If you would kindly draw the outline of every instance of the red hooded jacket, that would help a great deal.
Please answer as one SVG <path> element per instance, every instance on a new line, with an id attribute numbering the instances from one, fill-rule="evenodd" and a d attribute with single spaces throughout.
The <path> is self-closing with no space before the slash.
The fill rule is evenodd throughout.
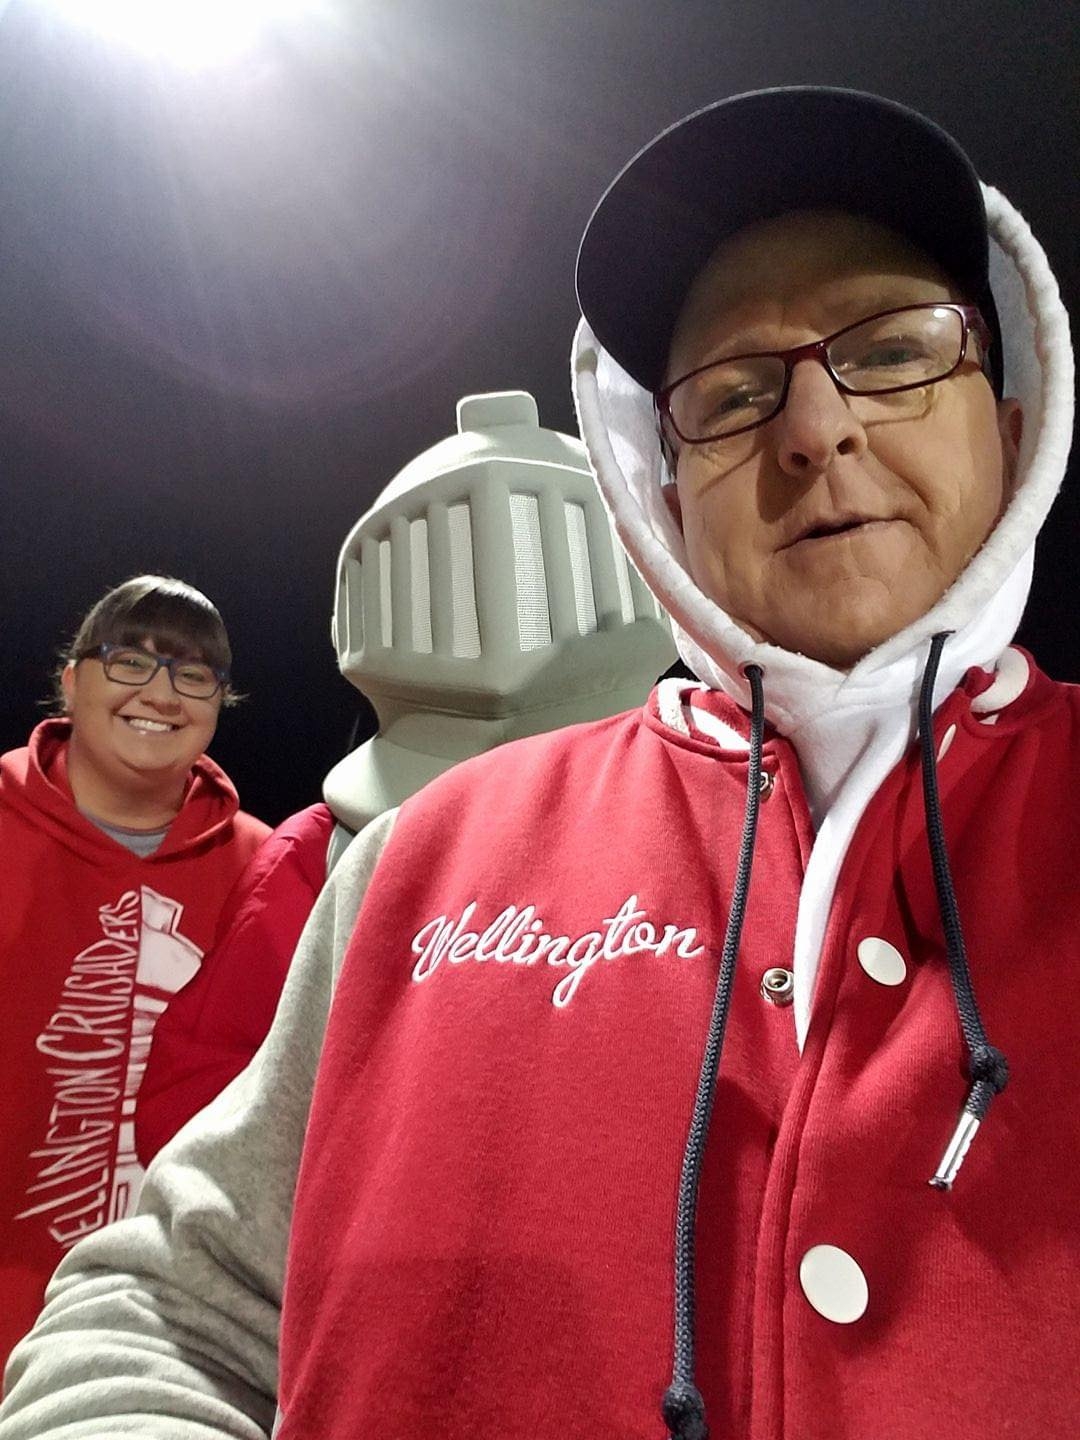
<path id="1" fill-rule="evenodd" d="M 747 787 L 747 753 L 665 727 L 650 710 L 512 745 L 457 767 L 403 806 L 361 906 L 331 1007 L 296 1193 L 282 1321 L 278 1440 L 345 1440 L 360 1435 L 516 1440 L 660 1440 L 659 1402 L 671 1375 L 675 1214 L 681 1162 L 716 982 Z M 972 708 L 989 677 L 975 670 L 934 716 L 942 814 L 975 986 L 989 1035 L 1013 1068 L 949 1193 L 928 1186 L 963 1105 L 969 1081 L 929 856 L 918 750 L 912 749 L 869 802 L 845 859 L 825 937 L 807 1043 L 799 1055 L 790 1015 L 760 989 L 769 968 L 787 963 L 812 832 L 795 751 L 780 735 L 768 736 L 752 879 L 695 1218 L 697 1369 L 713 1436 L 776 1440 L 1063 1439 L 1080 1434 L 1080 1395 L 1073 1364 L 1080 1323 L 1080 1121 L 1075 1101 L 1080 1022 L 1074 979 L 1080 967 L 1080 810 L 1069 782 L 1080 770 L 1080 689 L 1053 684 L 1033 668 L 1023 695 L 996 715 Z M 732 729 L 746 726 L 733 703 L 713 692 L 701 701 Z"/>
<path id="2" fill-rule="evenodd" d="M 157 1026 L 139 1096 L 136 1118 L 136 1148 L 145 1166 L 168 1140 L 247 1066 L 269 1031 L 297 941 L 326 878 L 328 845 L 336 821 L 328 807 L 320 802 L 288 818 L 272 833 L 240 877 L 222 912 L 217 943 L 203 965 L 172 1003 Z"/>
<path id="3" fill-rule="evenodd" d="M 0 1361 L 35 1319 L 51 1271 L 75 1240 L 132 1210 L 143 1174 L 134 1152 L 133 1126 L 135 1102 L 154 1025 L 172 995 L 194 974 L 213 940 L 224 898 L 270 827 L 239 810 L 236 791 L 223 771 L 205 755 L 196 762 L 183 807 L 156 853 L 141 859 L 100 830 L 77 810 L 65 775 L 69 721 L 52 718 L 35 728 L 28 746 L 0 756 L 0 969 L 6 1001 L 0 1014 L 0 1045 L 5 1061 L 0 1113 Z"/>

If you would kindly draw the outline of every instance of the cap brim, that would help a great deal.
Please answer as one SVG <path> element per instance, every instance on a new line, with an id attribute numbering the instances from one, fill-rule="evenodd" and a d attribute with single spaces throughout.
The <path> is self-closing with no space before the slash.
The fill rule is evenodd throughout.
<path id="1" fill-rule="evenodd" d="M 799 87 L 752 92 L 726 99 L 695 113 L 665 131 L 635 156 L 608 188 L 589 221 L 579 250 L 576 283 L 581 310 L 601 344 L 637 382 L 652 392 L 663 386 L 671 335 L 691 283 L 722 239 L 751 223 L 798 209 L 834 208 L 868 217 L 897 231 L 932 257 L 970 301 L 981 307 L 995 337 L 990 358 L 1000 379 L 1000 333 L 988 282 L 988 241 L 985 210 L 979 179 L 961 147 L 932 121 L 905 106 L 873 95 L 833 88 Z"/>

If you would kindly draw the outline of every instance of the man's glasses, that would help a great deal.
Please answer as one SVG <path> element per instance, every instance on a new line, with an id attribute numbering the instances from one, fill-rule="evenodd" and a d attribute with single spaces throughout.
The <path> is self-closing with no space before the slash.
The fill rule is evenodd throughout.
<path id="1" fill-rule="evenodd" d="M 210 699 L 228 682 L 228 674 L 201 662 L 156 655 L 140 647 L 115 645 L 104 642 L 82 658 L 99 657 L 107 678 L 117 683 L 136 687 L 148 684 L 162 667 L 167 670 L 172 687 L 176 693 L 191 698 Z"/>
<path id="2" fill-rule="evenodd" d="M 812 358 L 822 364 L 840 391 L 855 396 L 884 396 L 909 392 L 946 379 L 957 371 L 968 353 L 969 340 L 973 335 L 978 346 L 977 363 L 984 365 L 991 334 L 977 307 L 965 304 L 930 302 L 874 314 L 818 341 L 780 351 L 758 352 L 721 359 L 692 371 L 656 393 L 654 399 L 660 423 L 686 444 L 702 443 L 738 435 L 767 423 L 784 408 L 795 364 Z"/>

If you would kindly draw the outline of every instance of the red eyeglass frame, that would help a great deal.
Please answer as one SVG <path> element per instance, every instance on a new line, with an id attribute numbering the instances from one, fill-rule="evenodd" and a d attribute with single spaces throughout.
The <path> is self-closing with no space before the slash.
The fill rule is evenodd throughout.
<path id="1" fill-rule="evenodd" d="M 748 352 L 718 358 L 683 375 L 652 395 L 662 439 L 666 423 L 683 444 L 700 444 L 733 438 L 770 422 L 785 406 L 794 366 L 804 360 L 818 360 L 840 392 L 857 396 L 893 394 L 934 384 L 951 377 L 966 360 L 970 333 L 974 333 L 982 348 L 982 369 L 986 370 L 986 357 L 993 338 L 990 330 L 977 306 L 959 302 L 934 301 L 896 307 L 866 316 L 821 339 L 784 350 Z M 847 385 L 832 368 L 828 359 L 827 348 L 848 332 L 874 320 L 909 311 L 922 309 L 946 309 L 959 314 L 962 326 L 960 353 L 955 365 L 941 376 L 882 389 L 860 390 Z M 777 405 L 768 415 L 747 425 L 718 435 L 690 439 L 681 433 L 671 411 L 670 400 L 672 393 L 686 381 L 719 365 L 738 360 L 758 358 L 780 359 L 785 364 L 785 375 Z"/>

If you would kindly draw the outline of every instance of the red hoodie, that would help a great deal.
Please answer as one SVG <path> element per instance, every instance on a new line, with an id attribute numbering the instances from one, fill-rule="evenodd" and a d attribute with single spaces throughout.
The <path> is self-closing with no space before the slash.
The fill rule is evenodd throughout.
<path id="1" fill-rule="evenodd" d="M 327 805 L 318 803 L 288 818 L 273 832 L 241 876 L 223 910 L 215 950 L 172 1003 L 157 1026 L 139 1097 L 136 1119 L 136 1146 L 140 1158 L 147 1166 L 160 1148 L 247 1066 L 268 1033 L 299 936 L 326 878 L 328 847 L 335 820 Z"/>
<path id="2" fill-rule="evenodd" d="M 133 1144 L 133 1110 L 154 1024 L 173 993 L 195 973 L 214 936 L 223 899 L 270 827 L 239 810 L 236 791 L 223 771 L 205 755 L 196 762 L 183 807 L 156 853 L 141 859 L 96 827 L 76 809 L 65 774 L 70 722 L 53 718 L 35 728 L 28 746 L 0 757 L 0 962 L 7 1001 L 0 1016 L 0 1042 L 5 1060 L 0 1115 L 0 1362 L 39 1312 L 46 1282 L 67 1248 L 84 1235 L 132 1211 L 142 1176 Z"/>

